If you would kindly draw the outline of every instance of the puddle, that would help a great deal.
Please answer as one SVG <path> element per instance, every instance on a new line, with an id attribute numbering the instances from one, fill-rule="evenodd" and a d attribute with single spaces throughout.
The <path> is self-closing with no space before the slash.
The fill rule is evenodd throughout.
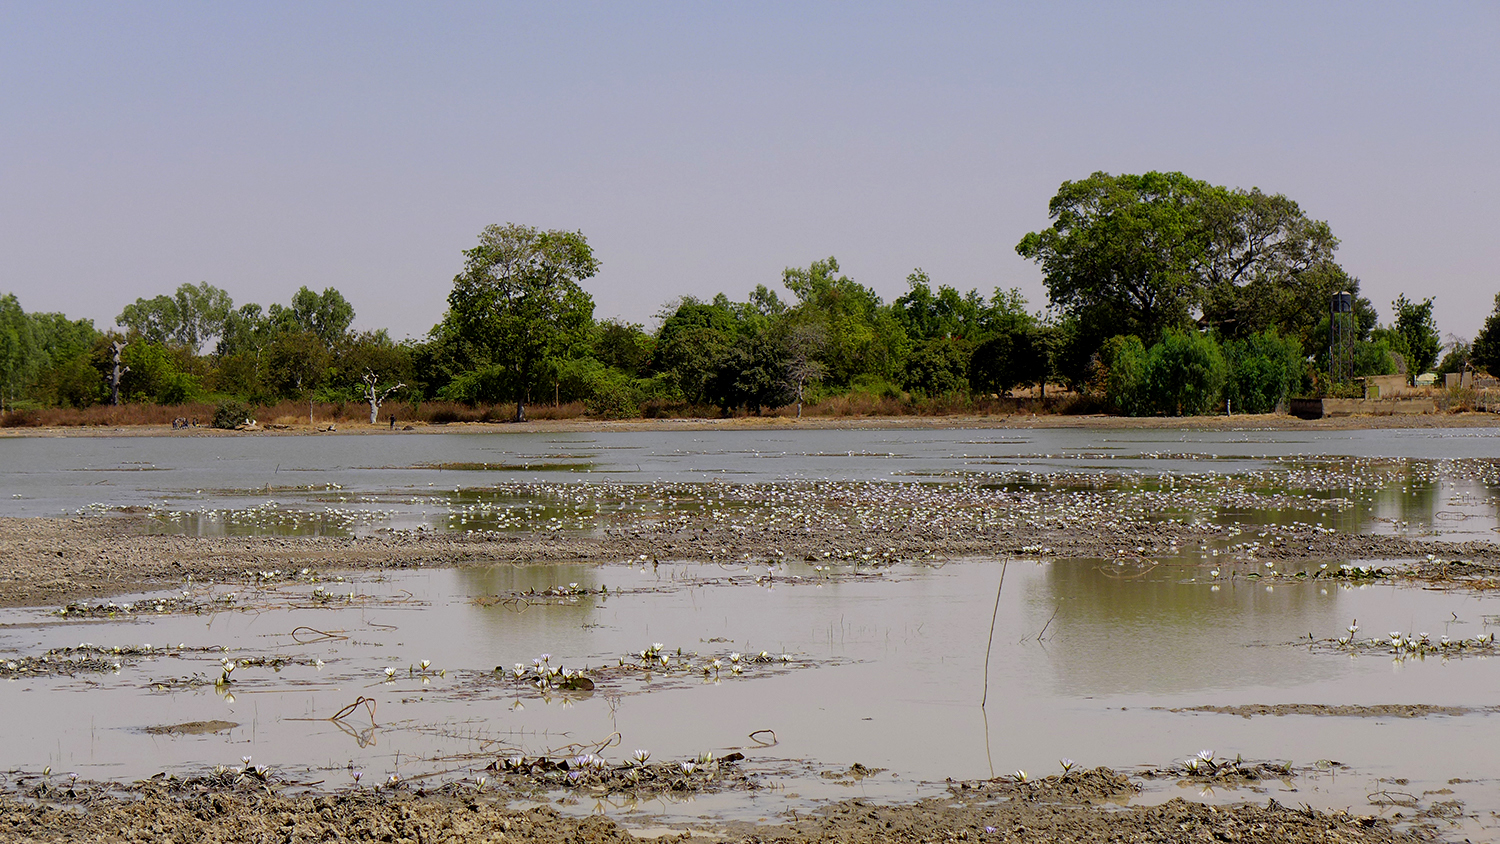
<path id="1" fill-rule="evenodd" d="M 14 721 L 40 727 L 10 734 L 5 754 L 8 767 L 74 772 L 87 779 L 132 779 L 167 770 L 190 772 L 243 759 L 343 788 L 355 770 L 372 779 L 465 780 L 506 758 L 595 755 L 624 764 L 638 748 L 665 762 L 738 753 L 769 795 L 792 802 L 852 796 L 899 800 L 937 792 L 944 778 L 978 779 L 1019 770 L 1053 774 L 1066 756 L 1082 767 L 1169 765 L 1209 747 L 1220 759 L 1283 760 L 1304 772 L 1269 792 L 1316 806 L 1363 805 L 1379 778 L 1407 777 L 1411 789 L 1463 789 L 1448 780 L 1475 780 L 1462 798 L 1493 809 L 1493 701 L 1500 697 L 1500 660 L 1486 657 L 1403 659 L 1324 646 L 1357 619 L 1361 630 L 1472 639 L 1490 632 L 1498 605 L 1482 597 L 1368 583 L 1213 581 L 1203 566 L 1164 561 L 1126 580 L 1114 560 L 1011 561 L 1006 573 L 985 694 L 985 648 L 1000 562 L 973 559 L 934 566 L 899 564 L 850 578 L 810 564 L 506 567 L 193 587 L 197 610 L 69 619 L 32 610 L 0 611 L 0 655 L 27 658 L 62 648 L 124 649 L 120 669 L 4 678 L 0 705 Z M 765 815 L 765 807 L 743 794 L 719 794 L 684 803 L 665 795 L 627 807 L 650 814 Z M 537 688 L 534 662 L 591 678 L 592 688 Z M 1150 786 L 1143 801 L 1178 794 L 1176 780 Z M 176 593 L 116 600 L 147 607 Z M 354 598 L 320 601 L 319 589 Z M 224 659 L 237 664 L 223 684 Z M 1287 715 L 1258 714 L 1282 704 Z M 233 605 L 214 599 L 233 590 Z"/>

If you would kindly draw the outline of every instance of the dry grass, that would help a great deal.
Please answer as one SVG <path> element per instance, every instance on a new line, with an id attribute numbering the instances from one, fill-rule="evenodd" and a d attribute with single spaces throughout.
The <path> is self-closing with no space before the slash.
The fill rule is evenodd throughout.
<path id="1" fill-rule="evenodd" d="M 0 417 L 0 427 L 114 427 L 156 425 L 169 425 L 176 419 L 197 419 L 200 425 L 210 424 L 215 410 L 213 405 L 201 403 L 170 406 L 135 404 L 116 406 L 100 405 L 87 408 L 50 408 L 7 412 Z"/>

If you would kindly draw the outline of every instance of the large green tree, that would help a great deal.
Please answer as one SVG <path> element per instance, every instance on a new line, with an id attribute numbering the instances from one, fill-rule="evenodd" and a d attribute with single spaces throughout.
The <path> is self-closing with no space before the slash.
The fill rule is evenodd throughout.
<path id="1" fill-rule="evenodd" d="M 226 320 L 233 308 L 231 297 L 223 290 L 203 282 L 197 285 L 181 284 L 173 296 L 158 295 L 150 300 L 141 298 L 124 307 L 116 322 L 152 344 L 176 344 L 196 354 L 204 343 L 222 335 Z"/>
<path id="2" fill-rule="evenodd" d="M 1153 344 L 1167 330 L 1186 330 L 1199 314 L 1224 337 L 1245 337 L 1276 327 L 1311 346 L 1320 320 L 1327 313 L 1330 294 L 1340 290 L 1357 291 L 1358 284 L 1332 260 L 1338 244 L 1327 224 L 1310 219 L 1286 196 L 1216 186 L 1175 172 L 1117 176 L 1099 172 L 1082 181 L 1064 183 L 1049 204 L 1052 227 L 1025 235 L 1016 252 L 1040 264 L 1052 303 L 1080 321 L 1080 330 L 1096 342 L 1115 334 L 1134 334 Z"/>
<path id="3" fill-rule="evenodd" d="M 477 246 L 465 252 L 465 268 L 456 278 L 447 302 L 458 334 L 478 362 L 504 375 L 505 388 L 516 404 L 516 419 L 523 422 L 529 397 L 551 371 L 550 361 L 574 356 L 584 348 L 592 322 L 593 301 L 579 283 L 595 274 L 599 265 L 581 232 L 544 231 L 526 225 L 490 225 L 481 232 Z"/>

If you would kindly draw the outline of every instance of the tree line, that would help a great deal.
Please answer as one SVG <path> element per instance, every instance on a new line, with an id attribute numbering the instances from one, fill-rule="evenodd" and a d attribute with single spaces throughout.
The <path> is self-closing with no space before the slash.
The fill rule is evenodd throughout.
<path id="1" fill-rule="evenodd" d="M 618 418 L 646 413 L 761 412 L 853 393 L 951 407 L 1029 387 L 1061 386 L 1089 405 L 1131 415 L 1269 411 L 1295 395 L 1328 395 L 1353 388 L 1329 378 L 1330 298 L 1340 291 L 1352 294 L 1347 322 L 1354 375 L 1451 371 L 1468 366 L 1500 373 L 1500 304 L 1474 343 L 1455 341 L 1444 358 L 1430 299 L 1397 298 L 1386 326 L 1334 257 L 1338 244 L 1327 223 L 1310 219 L 1286 196 L 1215 186 L 1174 172 L 1065 181 L 1049 205 L 1050 227 L 1024 235 L 1015 251 L 1040 266 L 1048 293 L 1048 309 L 1035 312 L 1018 290 L 961 291 L 914 269 L 903 294 L 889 303 L 842 271 L 835 257 L 784 270 L 778 289 L 759 284 L 744 300 L 680 298 L 662 306 L 654 327 L 597 317 L 585 285 L 600 267 L 584 234 L 512 224 L 486 226 L 452 282 L 443 319 L 423 339 L 394 342 L 386 330 L 353 332 L 354 308 L 337 289 L 300 289 L 287 304 L 235 306 L 228 293 L 205 282 L 125 305 L 111 330 L 55 313 L 26 313 L 14 295 L 0 296 L 0 410 L 123 402 L 235 401 L 264 405 L 279 401 L 370 402 L 372 418 L 384 398 L 511 406 L 518 420 L 532 403 L 582 402 L 591 413 Z"/>

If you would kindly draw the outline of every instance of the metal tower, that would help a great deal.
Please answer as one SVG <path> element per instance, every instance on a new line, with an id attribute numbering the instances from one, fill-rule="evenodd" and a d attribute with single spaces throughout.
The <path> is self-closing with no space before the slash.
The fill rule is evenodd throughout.
<path id="1" fill-rule="evenodd" d="M 1352 382 L 1354 350 L 1355 339 L 1358 333 L 1357 318 L 1352 309 L 1352 293 L 1341 291 L 1331 296 L 1330 315 L 1329 379 L 1331 385 L 1342 385 Z"/>

